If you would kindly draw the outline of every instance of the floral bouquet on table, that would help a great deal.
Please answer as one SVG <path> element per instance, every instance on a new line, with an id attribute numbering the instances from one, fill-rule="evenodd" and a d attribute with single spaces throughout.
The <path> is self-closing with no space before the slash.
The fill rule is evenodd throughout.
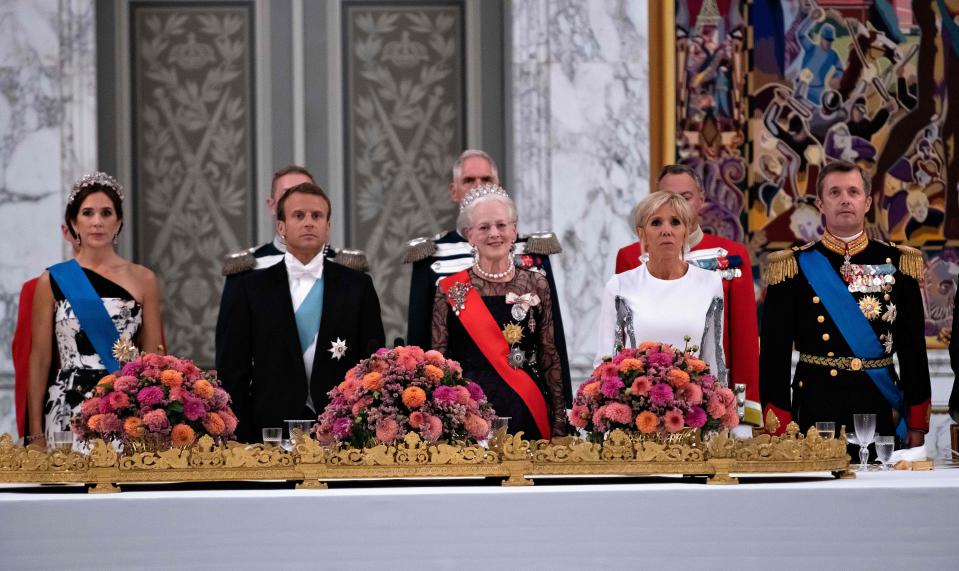
<path id="1" fill-rule="evenodd" d="M 232 439 L 237 426 L 237 419 L 230 407 L 230 396 L 220 385 L 215 373 L 202 371 L 190 360 L 154 354 L 144 354 L 124 364 L 118 373 L 103 376 L 94 389 L 91 396 L 81 403 L 80 412 L 71 419 L 72 428 L 78 439 L 83 441 L 100 438 L 106 441 L 121 441 L 127 443 L 139 443 L 158 448 L 191 446 L 199 436 L 207 434 L 215 438 Z"/>
<path id="2" fill-rule="evenodd" d="M 739 420 L 734 393 L 709 373 L 708 365 L 693 354 L 694 348 L 688 347 L 681 351 L 667 344 L 643 341 L 638 348 L 624 349 L 611 359 L 604 360 L 578 389 L 569 418 L 573 426 L 591 433 L 591 440 L 600 441 L 605 433 L 617 428 L 663 437 L 688 429 L 699 429 L 706 432 L 738 426 Z"/>
<path id="3" fill-rule="evenodd" d="M 462 369 L 456 361 L 446 359 L 437 351 L 426 351 L 416 346 L 401 346 L 393 349 L 381 349 L 349 370 L 344 381 L 328 393 L 330 402 L 320 415 L 316 428 L 318 440 L 323 444 L 347 443 L 356 448 L 372 447 L 381 444 L 391 444 L 400 441 L 410 432 L 416 432 L 426 442 L 446 441 L 472 444 L 487 437 L 495 413 L 479 385 L 462 377 Z"/>

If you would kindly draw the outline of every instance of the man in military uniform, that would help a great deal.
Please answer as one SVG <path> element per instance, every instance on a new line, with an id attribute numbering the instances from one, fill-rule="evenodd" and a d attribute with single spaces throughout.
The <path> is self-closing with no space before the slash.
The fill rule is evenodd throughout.
<path id="1" fill-rule="evenodd" d="M 429 237 L 416 238 L 408 243 L 404 262 L 413 264 L 409 298 L 407 344 L 431 348 L 433 303 L 437 281 L 470 267 L 474 261 L 470 244 L 455 229 Z M 553 293 L 554 333 L 562 367 L 566 406 L 571 406 L 572 390 L 565 339 L 556 287 L 548 256 L 562 252 L 559 242 L 551 232 L 542 232 L 518 237 L 515 250 L 517 266 L 542 272 L 546 276 Z M 486 152 L 479 150 L 465 150 L 453 165 L 451 182 L 448 187 L 450 200 L 457 205 L 469 191 L 484 184 L 499 184 L 497 165 Z"/>
<path id="2" fill-rule="evenodd" d="M 666 165 L 659 173 L 657 190 L 681 194 L 690 205 L 695 218 L 688 240 L 690 251 L 685 258 L 688 262 L 704 268 L 720 272 L 723 277 L 724 303 L 724 327 L 723 344 L 730 379 L 733 384 L 745 385 L 745 401 L 742 411 L 743 423 L 760 427 L 762 418 L 759 401 L 758 364 L 759 343 L 758 336 L 757 311 L 752 270 L 749 255 L 743 244 L 726 238 L 704 233 L 698 223 L 698 213 L 705 203 L 703 187 L 698 173 L 687 165 Z M 616 260 L 616 273 L 621 273 L 640 266 L 643 252 L 639 241 L 619 249 Z"/>
<path id="3" fill-rule="evenodd" d="M 916 249 L 868 239 L 863 221 L 871 203 L 869 180 L 857 165 L 838 160 L 825 166 L 817 178 L 817 205 L 825 217 L 826 232 L 820 241 L 770 255 L 766 278 L 768 284 L 761 335 L 760 392 L 768 425 L 775 416 L 782 430 L 793 419 L 803 432 L 817 421 L 832 421 L 853 430 L 853 413 L 876 413 L 876 434 L 897 435 L 901 445 L 911 447 L 921 445 L 928 430 L 931 392 L 924 332 L 924 313 L 919 284 L 923 267 L 921 255 Z M 794 378 L 790 384 L 790 355 L 794 345 L 800 355 Z M 898 355 L 900 375 L 893 365 L 893 352 Z"/>
<path id="4" fill-rule="evenodd" d="M 276 233 L 271 241 L 250 249 L 228 255 L 224 260 L 222 274 L 227 276 L 251 269 L 264 269 L 281 261 L 286 251 L 286 245 L 282 237 Z M 289 165 L 275 172 L 271 184 L 271 195 L 266 199 L 275 231 L 277 218 L 277 204 L 284 193 L 291 188 L 305 182 L 315 183 L 313 176 L 306 168 L 298 165 Z M 363 251 L 345 249 L 335 250 L 327 246 L 325 257 L 358 271 L 368 271 L 370 267 Z"/>

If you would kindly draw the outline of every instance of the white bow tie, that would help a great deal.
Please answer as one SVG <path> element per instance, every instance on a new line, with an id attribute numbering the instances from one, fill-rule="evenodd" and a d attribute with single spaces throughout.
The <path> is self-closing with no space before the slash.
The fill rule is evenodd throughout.
<path id="1" fill-rule="evenodd" d="M 322 278 L 322 264 L 314 268 L 310 268 L 301 265 L 299 266 L 292 266 L 288 267 L 289 276 L 293 279 L 305 279 L 314 280 Z"/>

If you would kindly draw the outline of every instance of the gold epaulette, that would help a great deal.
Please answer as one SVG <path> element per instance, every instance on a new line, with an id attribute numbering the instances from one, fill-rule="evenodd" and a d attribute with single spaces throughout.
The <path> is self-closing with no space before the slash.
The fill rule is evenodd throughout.
<path id="1" fill-rule="evenodd" d="M 429 257 L 435 254 L 437 249 L 434 239 L 430 237 L 419 237 L 407 242 L 406 249 L 402 263 L 413 263 Z"/>
<path id="2" fill-rule="evenodd" d="M 254 269 L 256 265 L 256 259 L 253 253 L 255 248 L 251 248 L 242 251 L 229 254 L 223 258 L 221 269 L 222 275 L 227 276 Z"/>
<path id="3" fill-rule="evenodd" d="M 899 245 L 896 247 L 900 250 L 899 271 L 909 276 L 918 281 L 923 281 L 924 263 L 922 253 L 916 248 L 904 245 Z"/>
<path id="4" fill-rule="evenodd" d="M 550 255 L 562 253 L 562 247 L 556 235 L 552 232 L 538 232 L 531 234 L 527 237 L 525 251 L 526 253 L 538 255 Z"/>
<path id="5" fill-rule="evenodd" d="M 362 272 L 369 272 L 370 268 L 367 256 L 363 250 L 353 249 L 339 249 L 331 260 L 334 262 L 354 270 Z"/>
<path id="6" fill-rule="evenodd" d="M 798 272 L 798 264 L 795 256 L 795 252 L 799 248 L 792 248 L 771 253 L 768 256 L 764 274 L 764 281 L 769 285 L 775 285 L 795 276 Z"/>

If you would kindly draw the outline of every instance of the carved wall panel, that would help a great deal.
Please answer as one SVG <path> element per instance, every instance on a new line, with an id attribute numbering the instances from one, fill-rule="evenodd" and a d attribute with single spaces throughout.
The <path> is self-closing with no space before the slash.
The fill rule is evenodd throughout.
<path id="1" fill-rule="evenodd" d="M 253 245 L 253 219 L 255 211 L 253 60 L 253 2 L 168 3 L 130 4 L 131 34 L 133 145 L 133 178 L 137 259 L 155 271 L 161 282 L 164 302 L 164 322 L 170 353 L 190 356 L 202 364 L 213 364 L 214 331 L 223 279 L 220 274 L 220 260 L 223 254 Z"/>
<path id="2" fill-rule="evenodd" d="M 389 3 L 343 2 L 344 45 L 346 164 L 347 227 L 348 245 L 366 250 L 379 297 L 388 341 L 405 334 L 409 285 L 409 267 L 401 264 L 404 243 L 411 238 L 447 230 L 454 226 L 456 211 L 447 194 L 451 165 L 464 147 L 464 68 L 463 1 L 393 4 Z"/>

